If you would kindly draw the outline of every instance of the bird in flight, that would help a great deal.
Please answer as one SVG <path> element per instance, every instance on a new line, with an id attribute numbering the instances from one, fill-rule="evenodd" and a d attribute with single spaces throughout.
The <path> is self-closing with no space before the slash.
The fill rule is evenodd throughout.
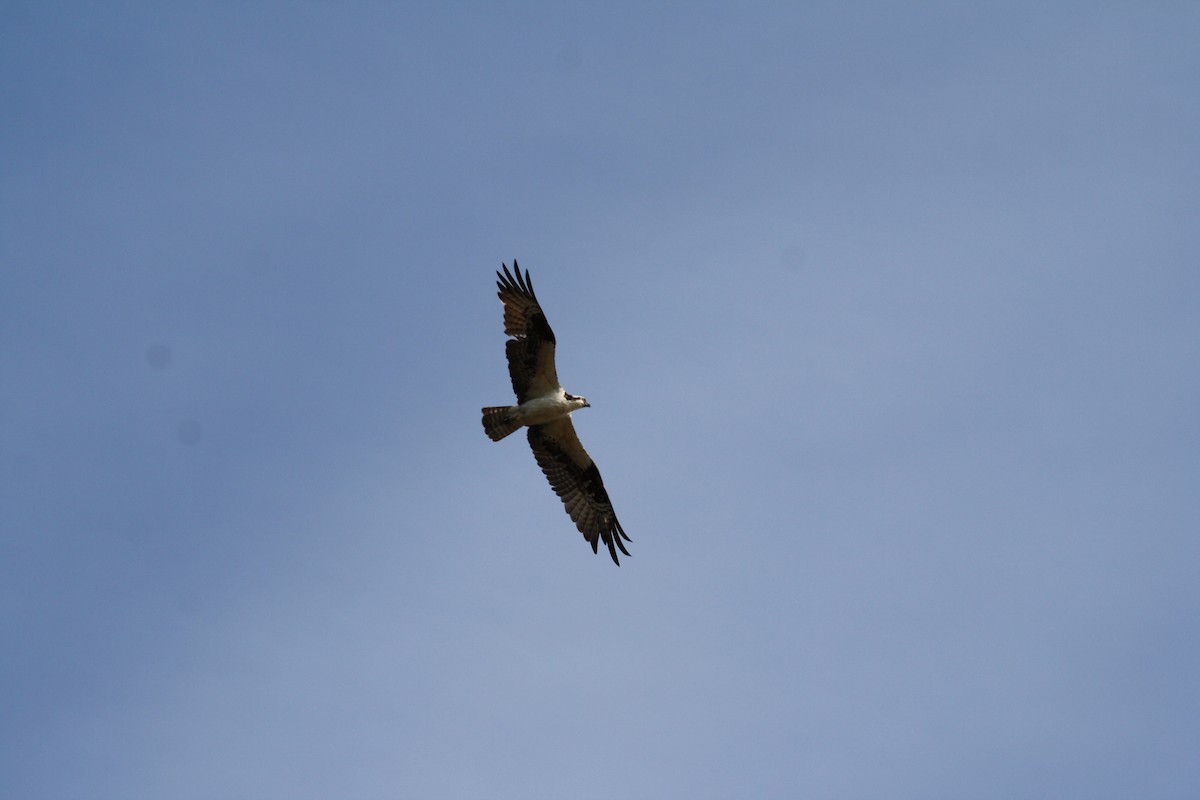
<path id="1" fill-rule="evenodd" d="M 497 270 L 498 295 L 504 307 L 504 325 L 509 372 L 518 405 L 482 408 L 482 421 L 486 434 L 494 441 L 499 441 L 520 428 L 526 426 L 528 441 L 538 464 L 578 529 L 597 553 L 600 540 L 605 544 L 614 562 L 619 566 L 617 551 L 630 556 L 621 540 L 630 541 L 618 521 L 598 470 L 578 439 L 570 417 L 571 412 L 590 406 L 586 398 L 566 393 L 559 383 L 555 365 L 555 337 L 538 302 L 527 269 L 524 276 L 514 259 L 513 275 L 503 263 L 503 274 Z"/>

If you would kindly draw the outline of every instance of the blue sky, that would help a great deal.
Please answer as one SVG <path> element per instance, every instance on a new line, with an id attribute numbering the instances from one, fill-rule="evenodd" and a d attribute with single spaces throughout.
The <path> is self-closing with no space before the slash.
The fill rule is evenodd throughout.
<path id="1" fill-rule="evenodd" d="M 5 2 L 0 27 L 0 794 L 24 798 L 529 798 L 533 797 L 1190 798 L 1200 793 L 1200 270 L 1200 10 L 1191 3 L 402 4 Z M 480 429 L 479 407 L 510 401 L 493 269 L 515 257 L 531 272 L 559 340 L 559 377 L 594 405 L 575 419 L 633 541 L 620 569 L 581 541 L 519 437 L 493 445 Z"/>

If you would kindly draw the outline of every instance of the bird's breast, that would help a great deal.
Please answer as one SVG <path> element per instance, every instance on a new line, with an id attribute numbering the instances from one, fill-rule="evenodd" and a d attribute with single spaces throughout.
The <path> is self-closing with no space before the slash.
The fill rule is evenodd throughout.
<path id="1" fill-rule="evenodd" d="M 517 406 L 522 423 L 526 425 L 534 425 L 546 423 L 570 413 L 575 407 L 561 394 L 531 399 Z"/>

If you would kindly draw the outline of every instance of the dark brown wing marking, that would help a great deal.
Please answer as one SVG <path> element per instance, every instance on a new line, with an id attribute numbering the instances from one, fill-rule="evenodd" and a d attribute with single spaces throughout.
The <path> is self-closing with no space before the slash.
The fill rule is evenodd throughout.
<path id="1" fill-rule="evenodd" d="M 582 446 L 568 416 L 545 424 L 528 427 L 527 437 L 539 465 L 555 492 L 563 501 L 567 512 L 585 538 L 597 553 L 600 539 L 606 544 L 613 562 L 619 565 L 617 550 L 629 557 L 622 540 L 631 541 L 619 524 L 597 468 Z"/>
<path id="2" fill-rule="evenodd" d="M 524 276 L 514 259 L 515 278 L 503 264 L 503 273 L 497 271 L 498 295 L 504 306 L 504 328 L 507 335 L 513 337 L 505 345 L 512 385 L 519 403 L 549 393 L 559 387 L 555 366 L 555 337 L 538 302 L 527 269 Z"/>

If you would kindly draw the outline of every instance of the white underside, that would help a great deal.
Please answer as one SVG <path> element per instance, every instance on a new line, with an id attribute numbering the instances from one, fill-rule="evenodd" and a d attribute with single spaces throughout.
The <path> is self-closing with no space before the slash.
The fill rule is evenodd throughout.
<path id="1" fill-rule="evenodd" d="M 531 399 L 515 407 L 517 417 L 522 425 L 535 425 L 542 424 L 567 415 L 584 406 L 581 400 L 568 400 L 560 388 L 556 393 Z"/>

